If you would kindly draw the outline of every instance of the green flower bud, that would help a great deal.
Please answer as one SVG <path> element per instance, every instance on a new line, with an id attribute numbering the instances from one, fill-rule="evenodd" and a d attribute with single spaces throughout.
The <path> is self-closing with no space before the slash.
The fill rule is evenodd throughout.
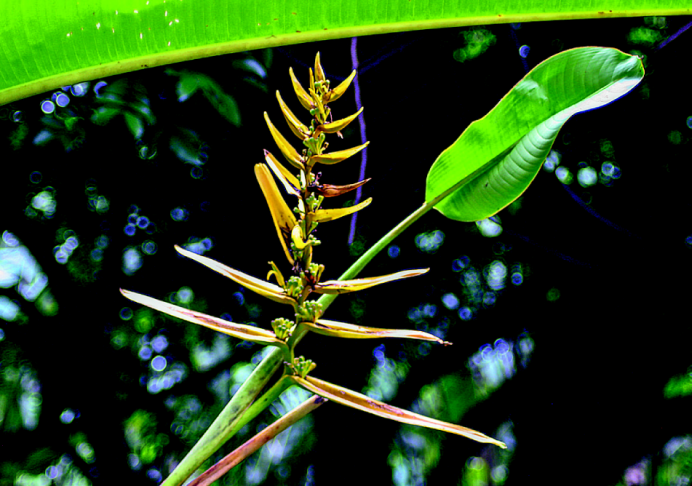
<path id="1" fill-rule="evenodd" d="M 297 300 L 301 295 L 303 291 L 304 287 L 300 277 L 293 276 L 286 282 L 286 286 L 284 289 L 289 296 Z"/>
<path id="2" fill-rule="evenodd" d="M 299 357 L 294 359 L 291 367 L 293 368 L 294 372 L 304 378 L 317 366 L 312 360 L 306 359 L 302 356 Z"/>
<path id="3" fill-rule="evenodd" d="M 271 321 L 271 325 L 274 331 L 277 338 L 281 340 L 286 341 L 291 335 L 294 327 L 294 323 L 286 319 L 282 318 L 278 318 Z"/>

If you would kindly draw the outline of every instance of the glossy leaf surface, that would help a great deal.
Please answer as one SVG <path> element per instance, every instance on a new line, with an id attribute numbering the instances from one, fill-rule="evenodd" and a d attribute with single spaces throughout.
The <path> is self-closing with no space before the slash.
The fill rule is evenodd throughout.
<path id="1" fill-rule="evenodd" d="M 506 449 L 505 444 L 475 430 L 441 421 L 392 406 L 351 390 L 326 382 L 310 376 L 303 378 L 292 376 L 294 381 L 307 390 L 341 404 L 385 418 L 408 424 L 426 427 L 463 436 L 479 442 L 493 444 Z"/>
<path id="2" fill-rule="evenodd" d="M 436 197 L 452 192 L 434 207 L 451 219 L 470 222 L 482 220 L 496 213 L 511 203 L 523 193 L 536 176 L 562 126 L 572 115 L 604 106 L 631 91 L 643 79 L 644 71 L 641 60 L 616 49 L 587 47 L 568 50 L 551 57 L 537 66 L 518 83 L 485 117 L 470 124 L 457 141 L 439 156 L 428 173 L 426 185 L 426 203 L 433 203 Z"/>
<path id="3" fill-rule="evenodd" d="M 690 5 L 678 0 L 613 0 L 609 1 L 575 0 L 568 2 L 557 0 L 466 0 L 458 2 L 431 2 L 423 5 L 407 0 L 391 0 L 387 2 L 327 0 L 299 3 L 289 0 L 173 0 L 165 1 L 129 0 L 25 0 L 20 2 L 0 1 L 0 64 L 3 68 L 0 77 L 0 105 L 59 87 L 122 73 L 194 59 L 269 47 L 365 35 L 470 25 L 547 20 L 644 16 L 683 15 L 692 13 Z"/>

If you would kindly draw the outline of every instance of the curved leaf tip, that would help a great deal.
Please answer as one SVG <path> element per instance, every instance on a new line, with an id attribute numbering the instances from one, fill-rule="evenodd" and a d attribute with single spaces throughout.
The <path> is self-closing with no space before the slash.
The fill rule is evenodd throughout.
<path id="1" fill-rule="evenodd" d="M 584 47 L 561 52 L 544 61 L 527 74 L 485 117 L 471 123 L 454 144 L 441 153 L 429 171 L 426 182 L 426 203 L 432 205 L 450 219 L 469 222 L 483 220 L 495 214 L 515 200 L 525 191 L 536 176 L 564 123 L 574 114 L 604 106 L 628 93 L 640 82 L 644 75 L 642 60 L 613 48 Z"/>

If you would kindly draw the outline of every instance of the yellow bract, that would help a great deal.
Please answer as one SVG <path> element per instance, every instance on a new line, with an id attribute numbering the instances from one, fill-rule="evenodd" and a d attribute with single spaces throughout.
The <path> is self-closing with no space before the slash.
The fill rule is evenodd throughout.
<path id="1" fill-rule="evenodd" d="M 281 97 L 279 92 L 277 89 L 276 96 L 279 103 L 283 114 L 289 126 L 292 131 L 298 138 L 302 140 L 306 139 L 309 135 L 309 131 L 308 127 L 301 122 L 292 112 L 284 102 Z"/>
<path id="2" fill-rule="evenodd" d="M 345 92 L 350 85 L 352 81 L 356 76 L 356 72 L 357 71 L 353 70 L 349 77 L 336 87 L 331 90 L 330 95 L 329 102 L 335 101 L 341 97 Z"/>
<path id="3" fill-rule="evenodd" d="M 319 132 L 330 133 L 334 133 L 338 132 L 342 130 L 360 114 L 363 110 L 362 106 L 356 113 L 350 116 L 340 120 L 326 124 L 320 125 L 316 128 L 315 133 L 321 133 Z"/>
<path id="4" fill-rule="evenodd" d="M 326 209 L 321 209 L 309 214 L 309 221 L 318 223 L 331 221 L 356 212 L 368 206 L 372 202 L 372 198 L 369 198 L 354 206 L 344 208 Z"/>
<path id="5" fill-rule="evenodd" d="M 292 211 L 290 210 L 281 196 L 268 168 L 263 164 L 255 164 L 255 173 L 270 210 L 277 232 L 287 258 L 293 266 L 294 260 L 290 250 L 291 232 L 297 223 Z"/>
<path id="6" fill-rule="evenodd" d="M 265 160 L 276 176 L 282 184 L 288 193 L 298 197 L 300 196 L 300 184 L 297 178 L 281 164 L 276 159 L 271 153 L 265 150 L 264 152 L 265 156 Z"/>
<path id="7" fill-rule="evenodd" d="M 285 158 L 295 167 L 299 169 L 304 169 L 303 159 L 294 148 L 273 125 L 270 120 L 267 113 L 265 111 L 264 116 L 265 120 L 275 141 Z"/>
<path id="8" fill-rule="evenodd" d="M 311 156 L 308 162 L 310 165 L 314 165 L 314 163 L 318 163 L 328 165 L 332 165 L 338 163 L 359 152 L 369 145 L 370 142 L 366 142 L 365 144 L 345 150 L 334 152 L 328 154 L 316 155 Z"/>
<path id="9" fill-rule="evenodd" d="M 292 69 L 293 68 L 289 68 L 289 72 L 294 90 L 295 91 L 299 101 L 305 109 L 310 110 L 314 107 L 314 103 L 312 99 L 308 93 L 304 89 L 297 79 Z"/>

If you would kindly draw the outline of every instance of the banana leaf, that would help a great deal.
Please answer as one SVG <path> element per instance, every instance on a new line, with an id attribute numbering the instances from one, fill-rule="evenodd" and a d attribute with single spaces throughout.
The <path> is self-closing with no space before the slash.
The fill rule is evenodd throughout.
<path id="1" fill-rule="evenodd" d="M 448 27 L 530 21 L 649 16 L 689 15 L 692 11 L 688 3 L 678 0 L 573 0 L 569 2 L 558 0 L 463 0 L 459 2 L 425 2 L 405 0 L 392 0 L 385 2 L 327 0 L 297 3 L 286 0 L 172 0 L 167 2 L 150 0 L 25 0 L 18 2 L 0 1 L 0 66 L 0 105 L 60 87 L 128 72 L 195 59 L 262 48 L 357 36 Z"/>

